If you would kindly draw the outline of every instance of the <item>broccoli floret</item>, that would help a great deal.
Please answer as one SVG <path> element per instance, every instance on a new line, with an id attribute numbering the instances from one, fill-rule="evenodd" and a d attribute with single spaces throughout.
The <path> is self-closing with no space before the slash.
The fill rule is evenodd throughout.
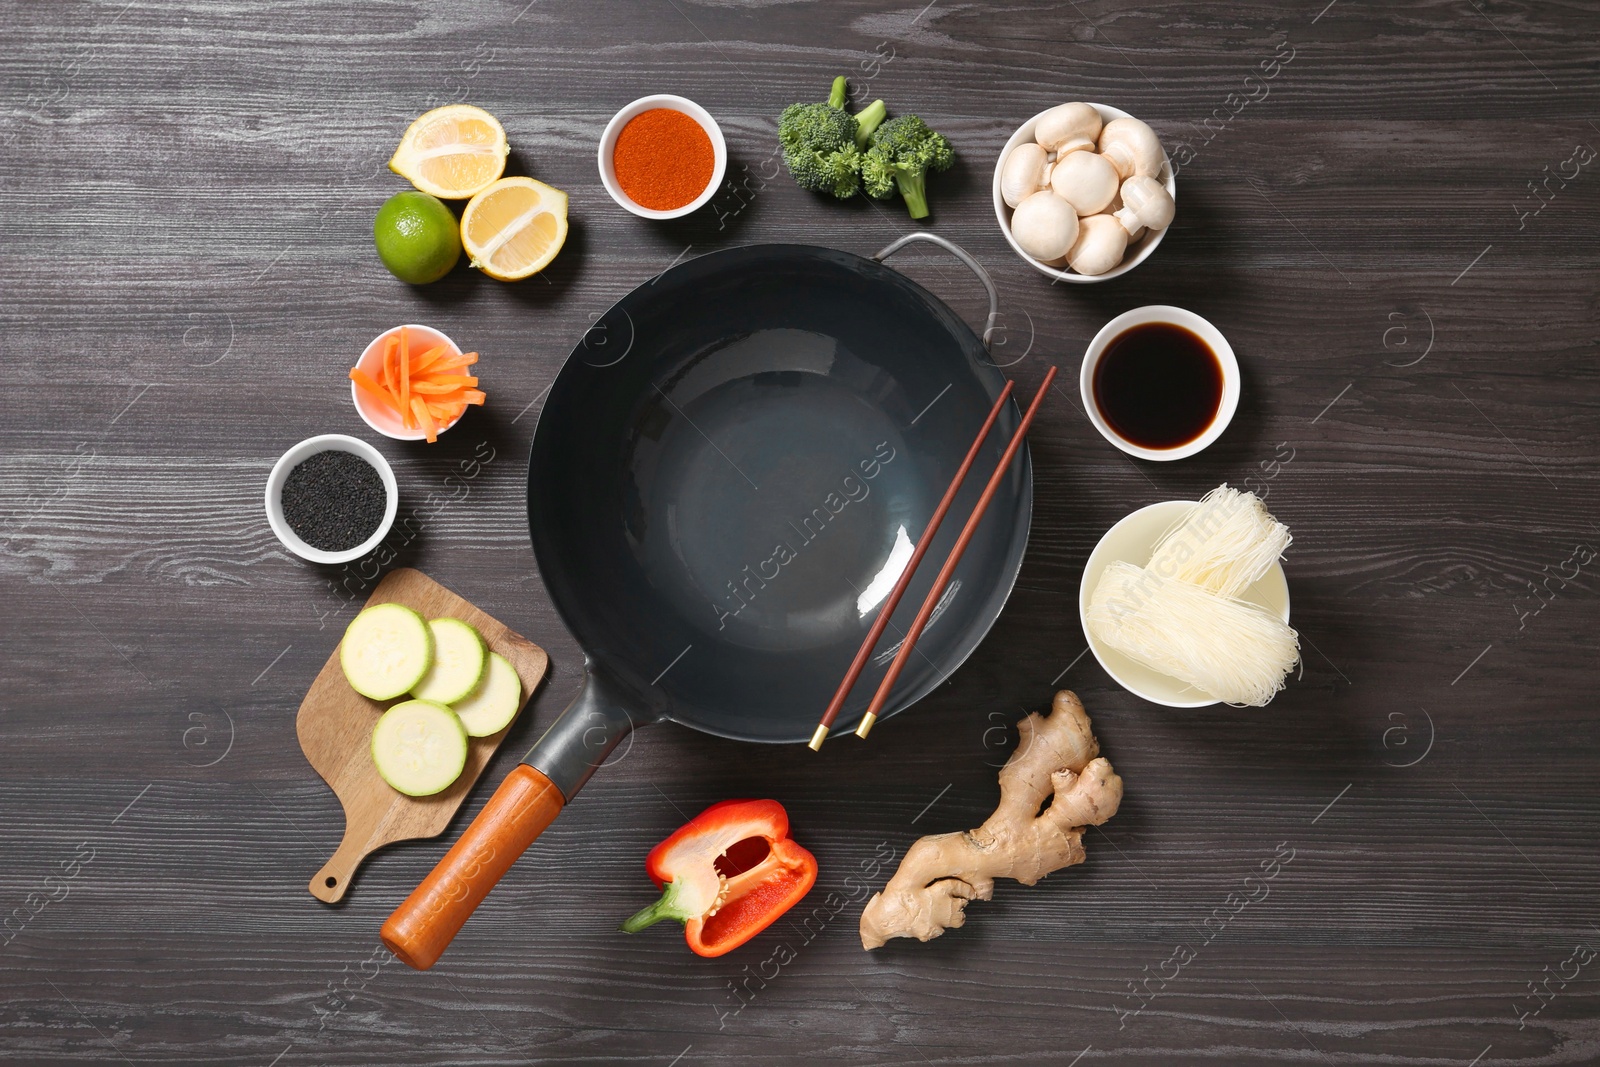
<path id="1" fill-rule="evenodd" d="M 928 215 L 925 186 L 926 172 L 947 170 L 954 162 L 954 153 L 948 141 L 915 115 L 904 115 L 883 123 L 873 136 L 871 147 L 864 155 L 861 166 L 863 185 L 870 196 L 881 199 L 890 196 L 897 188 L 904 199 L 911 217 L 918 220 Z"/>
<path id="2" fill-rule="evenodd" d="M 884 102 L 879 99 L 854 117 L 846 111 L 847 87 L 845 76 L 834 79 L 827 103 L 794 104 L 784 110 L 779 122 L 779 138 L 790 173 L 802 188 L 830 194 L 839 199 L 849 199 L 860 190 L 861 151 L 887 114 Z"/>
<path id="3" fill-rule="evenodd" d="M 784 110 L 779 121 L 779 137 L 787 167 L 799 186 L 809 190 L 828 193 L 840 199 L 849 199 L 860 190 L 860 152 L 855 142 L 855 119 L 841 109 L 826 103 L 792 104 Z"/>

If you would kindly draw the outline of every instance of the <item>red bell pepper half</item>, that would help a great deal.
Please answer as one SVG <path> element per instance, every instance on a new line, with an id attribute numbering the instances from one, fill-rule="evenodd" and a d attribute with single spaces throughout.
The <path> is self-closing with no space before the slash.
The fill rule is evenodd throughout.
<path id="1" fill-rule="evenodd" d="M 621 928 L 632 934 L 666 918 L 684 923 L 686 941 L 694 953 L 708 958 L 723 955 L 754 937 L 800 901 L 815 883 L 818 869 L 814 855 L 790 839 L 786 810 L 774 800 L 729 800 L 711 806 L 651 850 L 645 863 L 651 879 L 665 890 L 659 900 L 635 914 Z"/>

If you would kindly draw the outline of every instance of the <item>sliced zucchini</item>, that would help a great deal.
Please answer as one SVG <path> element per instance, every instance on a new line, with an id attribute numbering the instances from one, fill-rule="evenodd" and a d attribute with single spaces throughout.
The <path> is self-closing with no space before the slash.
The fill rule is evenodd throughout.
<path id="1" fill-rule="evenodd" d="M 458 619 L 446 617 L 430 620 L 427 624 L 433 635 L 434 651 L 432 667 L 426 675 L 412 685 L 410 692 L 414 697 L 448 705 L 463 699 L 476 688 L 484 673 L 487 655 L 485 642 L 474 627 Z"/>
<path id="2" fill-rule="evenodd" d="M 481 737 L 493 735 L 507 726 L 516 715 L 521 703 L 521 681 L 514 668 L 503 656 L 491 652 L 488 657 L 488 666 L 477 688 L 465 698 L 452 706 L 470 736 Z"/>
<path id="3" fill-rule="evenodd" d="M 460 777 L 468 754 L 468 737 L 459 717 L 447 707 L 431 701 L 417 699 L 396 704 L 383 714 L 373 731 L 371 746 L 373 761 L 380 775 L 396 790 L 411 796 L 429 796 L 443 791 Z"/>
<path id="4" fill-rule="evenodd" d="M 340 646 L 340 663 L 347 680 L 356 691 L 376 701 L 402 696 L 424 679 L 433 665 L 435 641 L 430 627 L 416 611 L 395 603 L 385 603 L 363 609 L 349 624 Z"/>

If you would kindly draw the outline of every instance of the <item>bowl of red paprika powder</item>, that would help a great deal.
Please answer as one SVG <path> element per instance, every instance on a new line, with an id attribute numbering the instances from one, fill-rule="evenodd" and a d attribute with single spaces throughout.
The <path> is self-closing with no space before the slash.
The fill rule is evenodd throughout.
<path id="1" fill-rule="evenodd" d="M 727 149 L 720 127 L 707 111 L 692 101 L 675 95 L 659 94 L 639 98 L 619 110 L 606 126 L 598 147 L 599 172 L 604 186 L 615 201 L 629 211 L 644 218 L 669 219 L 688 215 L 708 202 L 720 186 L 726 169 Z"/>

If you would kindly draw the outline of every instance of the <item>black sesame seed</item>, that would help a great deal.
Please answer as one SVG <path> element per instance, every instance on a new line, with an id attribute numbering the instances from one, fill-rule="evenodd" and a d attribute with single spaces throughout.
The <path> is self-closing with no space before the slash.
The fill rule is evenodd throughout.
<path id="1" fill-rule="evenodd" d="M 378 529 L 384 517 L 387 501 L 382 479 L 374 467 L 356 454 L 338 450 L 326 450 L 312 455 L 294 467 L 284 482 L 281 501 L 285 519 L 296 535 L 313 548 L 332 552 L 345 551 L 363 543 Z"/>

